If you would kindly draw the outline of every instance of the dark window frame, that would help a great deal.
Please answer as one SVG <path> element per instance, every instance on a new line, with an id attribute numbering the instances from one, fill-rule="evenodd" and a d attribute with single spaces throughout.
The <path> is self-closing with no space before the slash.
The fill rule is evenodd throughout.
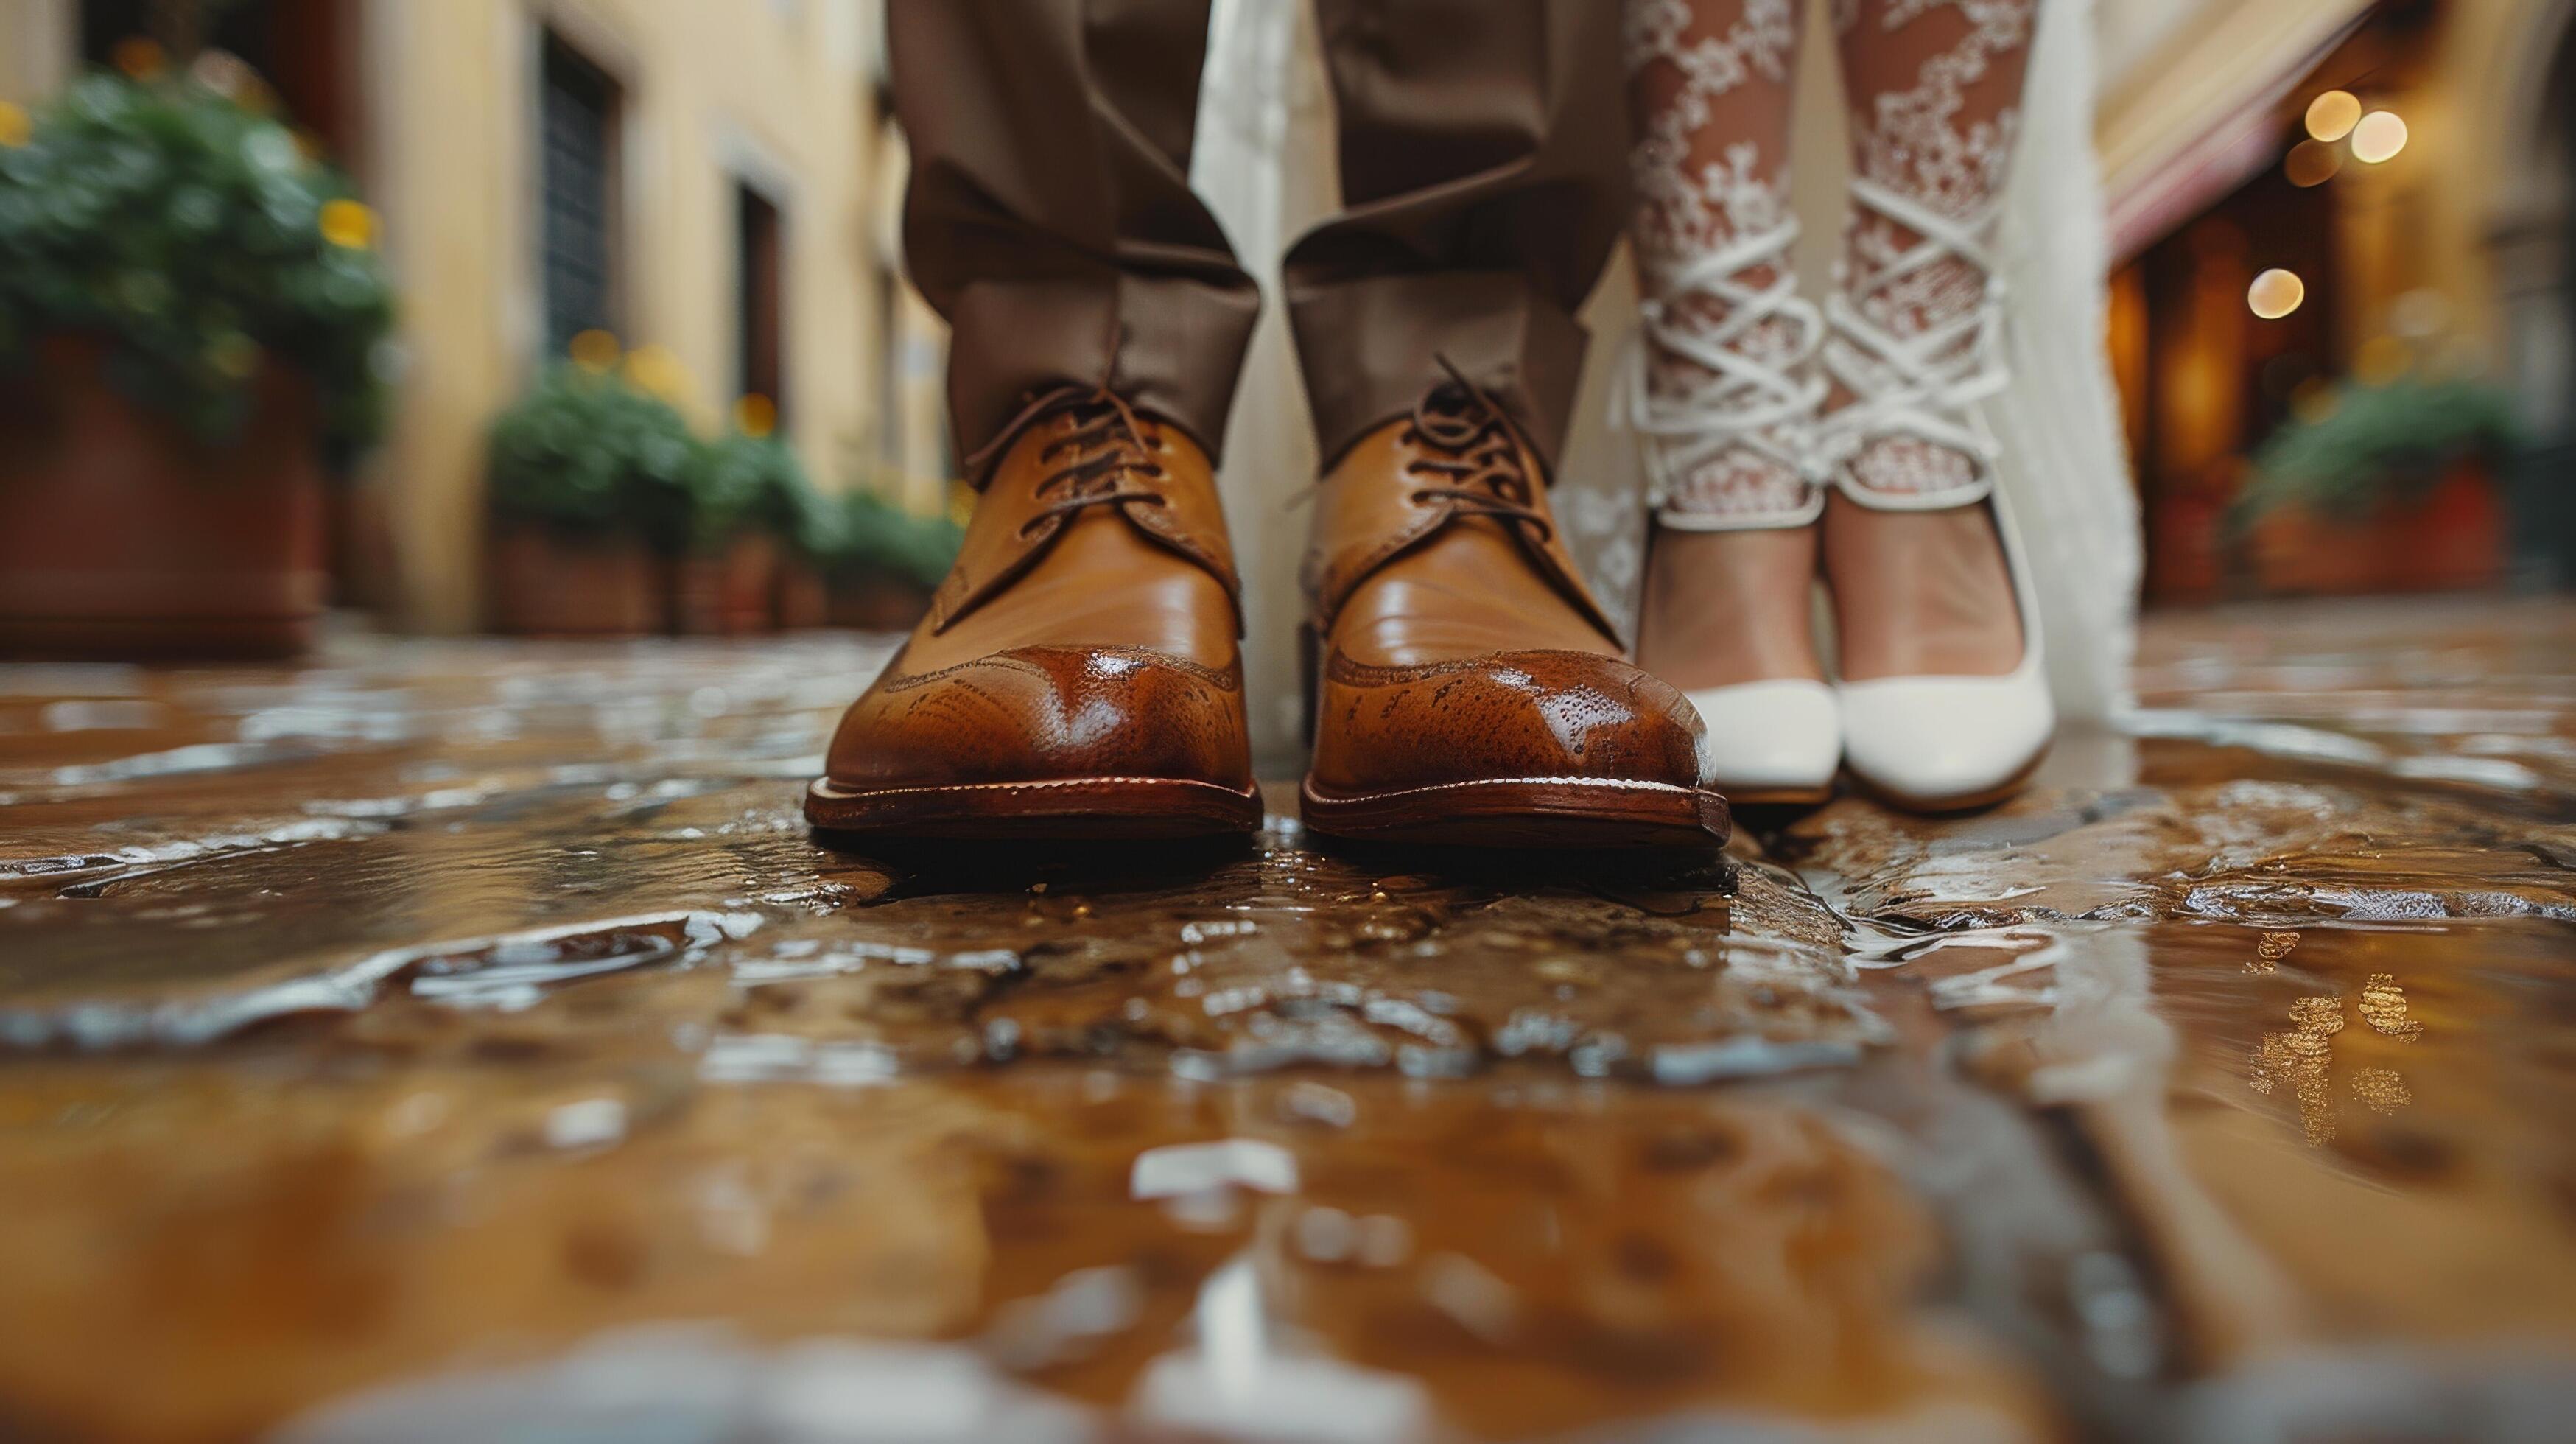
<path id="1" fill-rule="evenodd" d="M 790 411 L 786 317 L 788 251 L 787 209 L 756 183 L 738 175 L 734 178 L 735 244 L 734 327 L 736 395 L 766 395 L 775 410 L 777 432 L 783 436 L 788 430 Z"/>
<path id="2" fill-rule="evenodd" d="M 598 328 L 626 340 L 624 190 L 623 183 L 625 88 L 618 78 L 551 27 L 542 31 L 536 112 L 537 277 L 545 354 L 561 356 L 574 335 Z"/>

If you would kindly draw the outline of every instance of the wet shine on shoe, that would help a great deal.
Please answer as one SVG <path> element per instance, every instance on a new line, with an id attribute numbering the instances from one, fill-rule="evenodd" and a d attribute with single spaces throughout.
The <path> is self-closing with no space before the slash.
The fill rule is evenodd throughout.
<path id="1" fill-rule="evenodd" d="M 1429 393 L 1410 416 L 1365 435 L 1322 479 L 1304 580 L 1312 606 L 1307 660 L 1315 753 L 1300 796 L 1306 824 L 1319 832 L 1361 839 L 1504 847 L 1716 846 L 1730 827 L 1725 799 L 1703 785 L 1704 731 L 1680 692 L 1624 660 L 1622 644 L 1579 578 L 1555 531 L 1536 457 L 1494 400 L 1456 378 Z"/>
<path id="2" fill-rule="evenodd" d="M 844 716 L 804 808 L 815 827 L 848 832 L 993 839 L 1174 837 L 1251 832 L 1263 814 L 1251 773 L 1238 639 L 1239 589 L 1208 458 L 1192 439 L 1107 392 L 1068 388 L 1039 399 L 1003 432 L 956 563 L 905 646 Z"/>

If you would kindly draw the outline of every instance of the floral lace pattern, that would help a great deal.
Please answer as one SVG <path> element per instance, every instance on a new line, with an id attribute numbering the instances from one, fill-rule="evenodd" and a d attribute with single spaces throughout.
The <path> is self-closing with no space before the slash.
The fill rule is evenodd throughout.
<path id="1" fill-rule="evenodd" d="M 1726 142 L 1707 155 L 1696 143 L 1711 124 L 1713 103 L 1758 76 L 1780 86 L 1788 83 L 1798 35 L 1792 0 L 1740 0 L 1740 13 L 1720 31 L 1703 30 L 1691 0 L 1631 0 L 1623 16 L 1624 54 L 1631 79 L 1654 66 L 1669 66 L 1680 77 L 1677 89 L 1640 127 L 1630 161 L 1638 198 L 1634 233 L 1646 267 L 1666 271 L 1691 257 L 1714 249 L 1731 236 L 1778 224 L 1787 190 L 1787 155 L 1775 156 L 1764 170 L 1751 142 Z M 1712 14 L 1737 6 L 1737 0 L 1703 6 Z"/>
<path id="2" fill-rule="evenodd" d="M 2019 129 L 2019 107 L 2012 99 L 1981 112 L 1972 93 L 1999 67 L 2023 62 L 2030 40 L 2037 0 L 1837 0 L 1835 20 L 1845 46 L 1887 44 L 1925 54 L 1911 86 L 1852 98 L 1855 173 L 1938 213 L 1988 231 Z M 1951 324 L 1987 304 L 1988 278 L 1980 267 L 1956 255 L 1908 268 L 1899 265 L 1921 238 L 1884 215 L 1856 207 L 1847 229 L 1839 286 L 1858 311 L 1890 335 L 1913 338 Z M 1949 492 L 1980 484 L 1980 462 L 1953 448 L 1907 435 L 1876 437 L 1849 462 L 1847 479 L 1857 490 L 1906 496 Z M 1959 35 L 1943 49 L 1915 37 L 1943 9 L 1957 11 Z"/>
<path id="3" fill-rule="evenodd" d="M 1624 46 L 1630 81 L 1654 74 L 1662 94 L 1640 121 L 1630 161 L 1637 206 L 1631 227 L 1647 299 L 1645 383 L 1656 401 L 1685 411 L 1694 404 L 1722 408 L 1742 399 L 1745 390 L 1657 337 L 1679 334 L 1701 349 L 1720 348 L 1774 373 L 1798 366 L 1807 344 L 1806 329 L 1787 317 L 1769 316 L 1747 327 L 1730 327 L 1734 308 L 1726 298 L 1685 279 L 1694 264 L 1743 238 L 1779 233 L 1789 222 L 1786 145 L 1767 155 L 1756 141 L 1726 134 L 1719 103 L 1752 83 L 1785 89 L 1793 77 L 1799 17 L 1796 0 L 1629 0 L 1624 13 Z M 1794 462 L 1804 441 L 1801 422 L 1790 419 L 1750 429 L 1759 444 L 1679 447 L 1670 461 L 1650 457 L 1656 503 L 1667 512 L 1756 524 L 1809 509 L 1814 489 Z M 1758 260 L 1729 279 L 1762 288 L 1783 276 L 1784 258 Z"/>

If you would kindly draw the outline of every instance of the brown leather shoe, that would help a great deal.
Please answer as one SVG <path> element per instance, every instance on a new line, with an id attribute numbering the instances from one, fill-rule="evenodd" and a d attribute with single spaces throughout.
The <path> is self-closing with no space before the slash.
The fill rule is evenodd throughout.
<path id="1" fill-rule="evenodd" d="M 958 559 L 908 642 L 843 718 L 804 810 L 818 828 L 947 837 L 1166 837 L 1252 831 L 1263 814 L 1250 769 L 1239 650 L 1239 589 L 1208 458 L 1192 439 L 1107 392 L 1067 388 L 1036 400 L 1001 436 Z"/>
<path id="2" fill-rule="evenodd" d="M 1589 595 L 1556 533 L 1535 454 L 1492 398 L 1458 378 L 1427 394 L 1411 416 L 1366 435 L 1324 477 L 1304 579 L 1312 604 L 1308 688 L 1317 735 L 1301 801 L 1308 826 L 1344 836 L 1496 846 L 1714 845 L 1730 827 L 1725 800 L 1702 785 L 1702 725 L 1681 692 L 1626 662 L 1614 628 Z"/>

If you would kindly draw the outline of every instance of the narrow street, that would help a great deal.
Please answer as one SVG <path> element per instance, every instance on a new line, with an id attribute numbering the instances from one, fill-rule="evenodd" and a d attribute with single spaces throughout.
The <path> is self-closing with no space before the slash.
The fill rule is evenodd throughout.
<path id="1" fill-rule="evenodd" d="M 395 1439 L 1647 1438 L 2248 1439 L 2548 1437 L 2576 1402 L 2576 604 L 2475 598 L 2268 606 L 2150 617 L 2137 666 L 2140 712 L 2119 732 L 2067 736 L 2028 796 L 1987 814 L 1927 822 L 1847 797 L 1808 817 L 1746 817 L 1724 856 L 1656 862 L 1353 852 L 1312 845 L 1285 784 L 1252 847 L 1008 854 L 951 846 L 866 855 L 817 844 L 796 809 L 829 727 L 888 645 L 847 634 L 607 645 L 336 636 L 302 669 L 0 668 L 0 1438 Z"/>

